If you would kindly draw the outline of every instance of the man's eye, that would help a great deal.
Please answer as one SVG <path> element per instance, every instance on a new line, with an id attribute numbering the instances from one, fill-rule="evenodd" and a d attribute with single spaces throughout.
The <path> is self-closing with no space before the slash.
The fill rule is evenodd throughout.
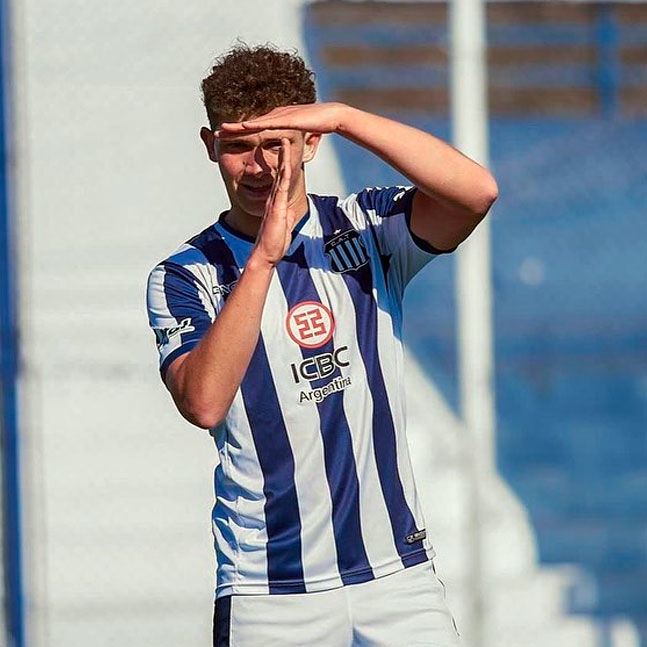
<path id="1" fill-rule="evenodd" d="M 235 153 L 244 151 L 246 147 L 242 144 L 238 144 L 230 143 L 222 147 L 222 148 L 224 152 L 228 152 Z"/>
<path id="2" fill-rule="evenodd" d="M 265 148 L 269 150 L 280 150 L 281 146 L 281 141 L 279 140 L 275 140 L 277 141 L 272 141 L 268 142 L 265 144 Z"/>

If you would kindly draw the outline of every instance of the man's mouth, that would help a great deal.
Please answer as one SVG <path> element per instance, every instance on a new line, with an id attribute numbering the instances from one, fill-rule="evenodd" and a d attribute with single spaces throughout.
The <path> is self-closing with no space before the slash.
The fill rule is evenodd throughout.
<path id="1" fill-rule="evenodd" d="M 240 183 L 243 189 L 253 195 L 264 196 L 270 193 L 272 186 L 272 182 L 268 183 L 256 185 L 254 184 Z"/>

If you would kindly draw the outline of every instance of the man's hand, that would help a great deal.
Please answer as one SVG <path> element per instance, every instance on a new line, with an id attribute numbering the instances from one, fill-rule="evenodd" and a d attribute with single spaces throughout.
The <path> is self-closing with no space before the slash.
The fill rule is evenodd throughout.
<path id="1" fill-rule="evenodd" d="M 277 108 L 265 115 L 238 123 L 223 123 L 217 137 L 276 129 L 298 130 L 313 133 L 336 133 L 371 151 L 402 174 L 420 190 L 414 202 L 411 218 L 412 232 L 437 249 L 442 250 L 452 249 L 465 239 L 484 216 L 498 195 L 497 183 L 487 170 L 438 138 L 410 126 L 339 103 L 316 103 Z"/>
<path id="2" fill-rule="evenodd" d="M 220 132 L 224 135 L 257 132 L 264 130 L 278 130 L 287 129 L 322 134 L 326 133 L 337 132 L 341 126 L 342 114 L 348 107 L 338 103 L 314 103 L 280 107 L 273 110 L 265 115 L 242 122 L 234 122 L 222 123 Z"/>
<path id="3" fill-rule="evenodd" d="M 270 196 L 267 201 L 263 218 L 257 237 L 252 256 L 255 260 L 274 266 L 284 257 L 290 245 L 295 216 L 294 212 L 288 205 L 288 199 L 291 176 L 291 159 L 290 144 L 288 139 L 282 137 L 279 155 L 279 163 Z"/>
<path id="4" fill-rule="evenodd" d="M 213 428 L 224 419 L 242 380 L 258 340 L 263 308 L 275 266 L 285 255 L 290 245 L 295 213 L 289 206 L 288 198 L 291 176 L 290 144 L 288 138 L 281 138 L 278 166 L 254 248 L 242 274 L 215 321 L 197 346 L 171 363 L 166 374 L 166 383 L 179 410 L 186 419 L 201 428 Z"/>

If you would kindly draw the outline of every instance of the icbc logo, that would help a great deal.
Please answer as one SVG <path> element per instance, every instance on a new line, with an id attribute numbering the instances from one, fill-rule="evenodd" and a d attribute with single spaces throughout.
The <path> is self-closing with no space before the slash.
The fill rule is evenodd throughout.
<path id="1" fill-rule="evenodd" d="M 291 339 L 301 346 L 307 348 L 317 348 L 323 346 L 331 339 L 334 329 L 334 319 L 329 309 L 319 302 L 311 301 L 306 301 L 298 304 L 289 311 L 286 320 L 286 327 Z"/>
<path id="2" fill-rule="evenodd" d="M 297 384 L 303 379 L 311 381 L 327 377 L 333 373 L 339 368 L 349 366 L 350 362 L 347 358 L 342 357 L 342 353 L 348 352 L 348 346 L 343 346 L 330 353 L 323 353 L 306 359 L 298 364 L 292 363 L 291 368 L 294 380 Z"/>

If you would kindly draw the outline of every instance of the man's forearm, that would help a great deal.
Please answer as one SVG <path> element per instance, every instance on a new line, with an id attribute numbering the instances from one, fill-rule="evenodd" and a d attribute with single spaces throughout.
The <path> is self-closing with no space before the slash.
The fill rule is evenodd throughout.
<path id="1" fill-rule="evenodd" d="M 229 136 L 246 132 L 259 132 L 265 129 L 296 129 L 308 133 L 337 133 L 373 152 L 408 178 L 410 182 L 420 189 L 414 198 L 410 224 L 412 232 L 437 249 L 448 250 L 454 248 L 466 238 L 486 213 L 498 195 L 497 185 L 492 175 L 484 168 L 441 140 L 416 128 L 339 103 L 323 103 L 285 106 L 274 110 L 263 116 L 242 122 L 221 124 L 222 132 Z"/>
<path id="2" fill-rule="evenodd" d="M 214 322 L 195 348 L 171 364 L 167 373 L 167 383 L 179 410 L 190 422 L 204 428 L 212 428 L 224 419 L 246 372 L 258 341 L 263 310 L 276 264 L 287 254 L 296 213 L 288 200 L 291 177 L 291 158 L 290 143 L 287 138 L 281 138 L 277 169 L 273 179 L 272 191 L 267 201 L 254 246 L 240 278 Z"/>
<path id="3" fill-rule="evenodd" d="M 496 192 L 496 183 L 489 172 L 445 142 L 419 129 L 361 110 L 340 104 L 339 134 L 373 152 L 401 173 L 424 193 L 450 207 L 461 209 L 477 214 L 484 214 L 491 204 Z"/>
<path id="4" fill-rule="evenodd" d="M 214 322 L 196 347 L 184 357 L 176 371 L 169 371 L 169 387 L 178 408 L 186 419 L 200 427 L 211 428 L 224 419 L 248 366 L 258 340 L 263 309 L 274 270 L 271 264 L 261 261 L 251 256 L 240 278 Z"/>

